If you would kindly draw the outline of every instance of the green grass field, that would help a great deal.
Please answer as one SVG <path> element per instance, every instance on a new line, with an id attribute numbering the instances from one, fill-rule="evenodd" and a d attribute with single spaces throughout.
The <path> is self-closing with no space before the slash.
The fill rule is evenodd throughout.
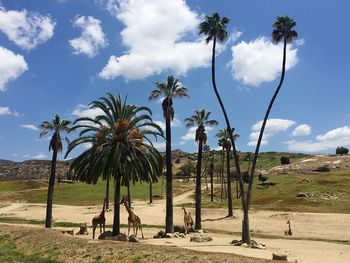
<path id="1" fill-rule="evenodd" d="M 63 183 L 57 184 L 56 182 L 54 193 L 54 204 L 71 205 L 93 205 L 100 204 L 105 195 L 106 187 L 105 181 L 99 180 L 96 185 L 92 185 L 84 183 L 79 183 L 69 184 Z M 0 183 L 0 201 L 8 201 L 12 202 L 17 201 L 23 201 L 31 203 L 46 203 L 47 187 L 47 183 L 42 181 L 5 181 Z M 130 186 L 132 199 L 147 200 L 149 197 L 149 185 L 146 183 L 141 184 L 137 183 Z M 165 187 L 165 186 L 160 179 L 158 182 L 153 184 L 153 198 L 159 198 L 162 193 L 162 186 Z M 178 182 L 174 181 L 174 194 L 180 193 L 187 190 L 189 186 L 185 187 Z M 110 183 L 110 200 L 113 201 L 114 183 Z M 127 190 L 126 187 L 122 187 L 121 194 L 126 194 Z M 162 194 L 166 194 L 164 190 Z M 30 191 L 29 189 L 35 189 Z"/>
<path id="2" fill-rule="evenodd" d="M 339 172 L 335 172 L 306 175 L 283 174 L 279 175 L 270 175 L 268 181 L 277 184 L 267 188 L 263 187 L 260 182 L 256 179 L 254 183 L 252 203 L 251 207 L 255 209 L 278 210 L 308 212 L 350 213 L 350 171 L 343 171 Z M 215 192 L 215 198 L 214 203 L 210 202 L 210 196 L 208 192 L 203 193 L 203 207 L 211 208 L 227 207 L 227 198 L 221 202 L 221 189 Z M 234 198 L 234 208 L 240 208 L 240 199 L 236 199 L 236 183 L 232 184 Z M 315 195 L 307 198 L 296 196 L 300 193 L 306 193 Z M 305 179 L 311 180 L 309 182 L 302 181 Z"/>

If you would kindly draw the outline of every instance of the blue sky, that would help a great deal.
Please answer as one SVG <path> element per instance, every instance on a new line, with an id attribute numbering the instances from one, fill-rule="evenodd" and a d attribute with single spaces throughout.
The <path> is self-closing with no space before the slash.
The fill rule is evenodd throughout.
<path id="1" fill-rule="evenodd" d="M 270 39 L 272 23 L 277 16 L 288 15 L 296 20 L 299 37 L 288 49 L 286 80 L 271 113 L 261 151 L 283 151 L 313 153 L 334 153 L 336 146 L 350 146 L 350 135 L 349 84 L 350 38 L 345 29 L 350 5 L 348 1 L 285 0 L 277 3 L 273 0 L 218 1 L 206 0 L 132 0 L 0 0 L 0 159 L 22 160 L 29 159 L 48 159 L 52 156 L 48 151 L 48 139 L 39 139 L 39 131 L 35 128 L 44 120 L 51 120 L 57 112 L 62 118 L 74 120 L 77 116 L 94 115 L 85 107 L 89 102 L 103 95 L 108 91 L 128 96 L 128 103 L 149 106 L 159 124 L 164 126 L 160 103 L 147 101 L 155 81 L 164 81 L 167 75 L 174 74 L 189 91 L 190 99 L 175 100 L 174 105 L 176 116 L 173 126 L 173 146 L 193 153 L 197 148 L 192 130 L 185 129 L 184 120 L 196 109 L 203 108 L 212 111 L 212 117 L 220 122 L 219 126 L 208 130 L 208 141 L 211 148 L 217 148 L 216 131 L 224 127 L 223 118 L 212 90 L 210 70 L 211 45 L 206 46 L 198 33 L 198 25 L 205 15 L 210 15 L 216 11 L 230 19 L 228 28 L 229 39 L 218 47 L 217 58 L 217 82 L 233 126 L 240 135 L 237 145 L 241 151 L 253 151 L 257 133 L 267 105 L 279 79 L 282 56 L 282 47 L 273 45 Z M 162 151 L 165 143 L 160 140 L 157 145 Z"/>

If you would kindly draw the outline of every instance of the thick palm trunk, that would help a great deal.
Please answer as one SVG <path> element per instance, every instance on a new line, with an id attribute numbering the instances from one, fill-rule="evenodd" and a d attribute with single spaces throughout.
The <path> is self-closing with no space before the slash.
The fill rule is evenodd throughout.
<path id="1" fill-rule="evenodd" d="M 201 172 L 202 152 L 202 139 L 199 139 L 198 146 L 197 164 L 196 171 L 196 177 L 195 200 L 195 216 L 196 214 L 195 223 L 195 229 L 201 229 Z"/>
<path id="2" fill-rule="evenodd" d="M 172 170 L 171 149 L 171 124 L 170 117 L 169 115 L 166 119 L 166 223 L 166 228 L 165 226 L 166 233 L 174 233 L 173 218 L 173 193 L 172 180 L 173 182 L 172 174 Z"/>
<path id="3" fill-rule="evenodd" d="M 52 212 L 53 198 L 55 179 L 56 170 L 57 154 L 57 150 L 55 149 L 53 149 L 53 154 L 51 164 L 50 177 L 49 181 L 47 199 L 46 214 L 46 218 L 45 227 L 48 228 L 52 228 Z"/>
<path id="4" fill-rule="evenodd" d="M 129 178 L 127 181 L 127 189 L 128 203 L 129 208 L 131 208 L 131 198 L 130 185 Z"/>
<path id="5" fill-rule="evenodd" d="M 227 129 L 229 132 L 233 155 L 237 172 L 237 176 L 239 181 L 239 185 L 241 194 L 241 199 L 244 216 L 244 218 L 248 218 L 248 210 L 244 208 L 248 207 L 247 206 L 246 203 L 246 198 L 244 190 L 244 186 L 241 174 L 238 154 L 236 148 L 232 133 L 231 131 L 232 131 L 230 123 L 224 106 L 216 87 L 215 74 L 215 55 L 216 41 L 216 37 L 213 38 L 212 61 L 212 82 L 214 91 L 220 105 L 226 123 Z M 242 241 L 246 243 L 250 243 L 250 238 L 249 227 L 248 225 L 248 229 L 243 228 L 242 231 Z"/>
<path id="6" fill-rule="evenodd" d="M 120 234 L 120 187 L 120 178 L 118 174 L 117 177 L 115 181 L 115 185 L 114 202 L 114 217 L 113 222 L 112 235 L 115 236 Z"/>
<path id="7" fill-rule="evenodd" d="M 268 118 L 274 102 L 282 86 L 284 79 L 285 75 L 286 55 L 286 47 L 287 45 L 286 38 L 284 38 L 283 58 L 282 65 L 282 69 L 280 81 L 271 100 L 269 104 L 266 112 L 264 118 L 260 131 L 258 139 L 257 144 L 252 163 L 252 166 L 250 176 L 250 180 L 248 188 L 247 197 L 247 209 L 249 209 L 250 202 L 252 194 L 252 189 L 254 173 L 255 173 L 256 164 L 258 156 L 263 135 Z"/>
<path id="8" fill-rule="evenodd" d="M 230 150 L 228 150 L 227 153 L 226 163 L 227 169 L 227 187 L 228 205 L 228 217 L 232 217 L 233 215 L 233 211 L 232 196 L 231 183 L 230 166 Z"/>
<path id="9" fill-rule="evenodd" d="M 106 210 L 109 210 L 109 182 L 110 176 L 107 176 L 106 181 L 106 193 L 105 197 L 106 201 Z"/>

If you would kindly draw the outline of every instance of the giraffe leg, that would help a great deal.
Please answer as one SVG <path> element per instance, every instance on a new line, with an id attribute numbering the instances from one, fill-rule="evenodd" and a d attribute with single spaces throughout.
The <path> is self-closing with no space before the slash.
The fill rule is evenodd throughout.
<path id="1" fill-rule="evenodd" d="M 102 223 L 99 224 L 100 228 L 100 235 L 102 232 Z"/>
<path id="2" fill-rule="evenodd" d="M 130 222 L 128 222 L 128 235 L 129 237 L 130 227 Z"/>
<path id="3" fill-rule="evenodd" d="M 135 234 L 135 223 L 133 223 L 133 232 L 136 238 L 137 235 L 137 231 Z"/>
<path id="4" fill-rule="evenodd" d="M 97 224 L 96 226 L 94 223 L 93 228 L 93 240 L 95 237 L 95 232 Z"/>
<path id="5" fill-rule="evenodd" d="M 103 222 L 103 233 L 105 233 L 105 222 Z"/>
<path id="6" fill-rule="evenodd" d="M 139 227 L 142 235 L 142 239 L 144 239 L 144 237 L 142 227 L 140 223 Z"/>

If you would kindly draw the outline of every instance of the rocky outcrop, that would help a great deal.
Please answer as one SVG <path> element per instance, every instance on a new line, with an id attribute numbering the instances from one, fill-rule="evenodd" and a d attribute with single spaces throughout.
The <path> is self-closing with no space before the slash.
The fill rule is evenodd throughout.
<path id="1" fill-rule="evenodd" d="M 48 179 L 50 172 L 51 161 L 45 160 L 31 160 L 20 162 L 16 162 L 4 160 L 0 160 L 0 181 L 9 180 L 23 180 L 44 179 Z M 63 180 L 71 180 L 70 175 L 69 177 L 68 171 L 70 163 L 69 161 L 58 161 L 56 167 L 56 178 Z"/>

